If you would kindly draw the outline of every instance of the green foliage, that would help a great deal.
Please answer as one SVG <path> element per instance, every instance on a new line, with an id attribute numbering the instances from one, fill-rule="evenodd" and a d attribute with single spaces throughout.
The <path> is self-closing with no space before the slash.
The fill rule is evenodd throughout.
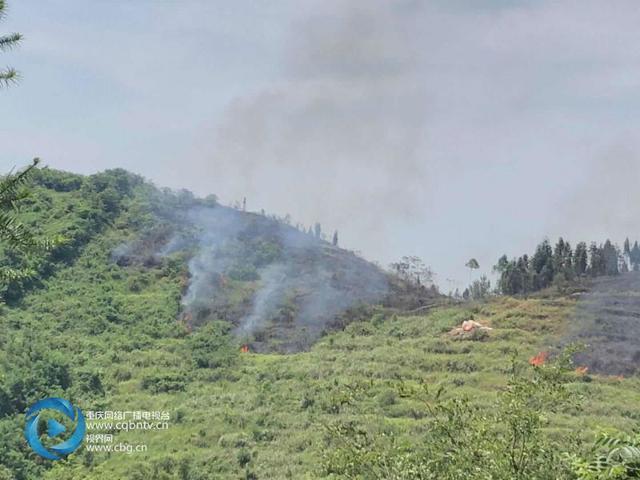
<path id="1" fill-rule="evenodd" d="M 119 170 L 87 177 L 44 169 L 35 171 L 16 217 L 39 236 L 64 235 L 68 242 L 40 255 L 24 256 L 1 252 L 3 264 L 30 265 L 38 272 L 34 280 L 11 283 L 6 290 L 11 301 L 0 307 L 0 463 L 15 480 L 80 480 L 135 479 L 208 480 L 220 478 L 350 478 L 401 478 L 466 478 L 490 471 L 492 480 L 506 480 L 504 472 L 520 471 L 522 478 L 544 477 L 544 458 L 561 479 L 574 459 L 590 459 L 589 453 L 569 444 L 574 430 L 588 438 L 603 426 L 624 430 L 638 415 L 634 407 L 640 400 L 637 379 L 614 380 L 594 375 L 589 383 L 563 372 L 555 386 L 551 368 L 537 370 L 525 365 L 509 370 L 508 359 L 515 348 L 521 349 L 520 362 L 546 347 L 564 328 L 573 306 L 569 298 L 521 299 L 494 297 L 479 305 L 437 309 L 410 316 L 376 307 L 354 306 L 340 325 L 351 324 L 343 331 L 330 333 L 304 352 L 286 355 L 239 353 L 228 323 L 215 321 L 190 331 L 182 321 L 181 301 L 190 251 L 156 255 L 159 248 L 167 243 L 180 219 L 171 217 L 176 205 L 193 205 L 197 200 L 185 192 L 162 192 Z M 149 450 L 143 454 L 124 455 L 78 452 L 53 465 L 35 457 L 23 440 L 24 410 L 34 401 L 50 395 L 65 397 L 85 410 L 168 410 L 172 417 L 167 431 L 117 433 L 117 442 L 148 442 Z M 283 261 L 285 252 L 271 236 L 243 232 L 243 237 L 227 246 L 239 269 Z M 445 332 L 472 317 L 495 328 L 483 342 L 454 342 Z M 228 278 L 222 298 L 240 312 L 255 289 L 255 281 Z M 550 407 L 549 402 L 567 406 L 565 394 L 590 396 L 584 410 Z M 291 295 L 282 306 L 282 318 L 290 318 L 297 297 Z M 524 445 L 527 456 L 510 461 L 514 438 L 516 445 Z M 338 460 L 320 472 L 317 468 L 325 452 Z M 327 439 L 323 425 L 345 432 Z M 576 457 L 556 457 L 557 444 Z M 354 441 L 362 442 L 358 457 L 352 457 Z M 207 319 L 223 318 L 212 310 Z M 455 477 L 453 466 L 466 469 Z M 457 435 L 447 440 L 447 431 Z"/>
<path id="2" fill-rule="evenodd" d="M 69 361 L 62 353 L 48 350 L 45 340 L 32 337 L 14 337 L 11 342 L 6 345 L 6 349 L 1 358 L 2 364 L 2 369 L 5 373 L 0 380 L 0 417 L 21 412 L 32 403 L 48 396 L 53 392 L 62 392 L 71 386 L 71 379 Z"/>
<path id="3" fill-rule="evenodd" d="M 194 363 L 197 368 L 213 368 L 211 369 L 223 368 L 232 366 L 236 362 L 238 355 L 234 343 L 231 338 L 229 324 L 225 322 L 210 322 L 199 329 L 189 337 L 188 345 Z"/>
<path id="4" fill-rule="evenodd" d="M 553 285 L 562 293 L 566 292 L 575 280 L 587 274 L 594 277 L 608 275 L 616 275 L 620 273 L 620 265 L 627 269 L 627 261 L 635 268 L 633 251 L 627 246 L 625 250 L 628 259 L 623 261 L 619 248 L 607 239 L 604 244 L 599 245 L 592 243 L 589 247 L 583 242 L 578 243 L 574 253 L 569 243 L 560 237 L 554 248 L 546 239 L 537 247 L 534 256 L 529 258 L 526 254 L 516 259 L 509 260 L 506 255 L 500 258 L 493 270 L 499 274 L 498 288 L 499 292 L 507 295 L 524 294 L 545 289 Z"/>
<path id="5" fill-rule="evenodd" d="M 142 179 L 121 170 L 113 170 L 87 177 L 44 169 L 35 170 L 36 163 L 16 175 L 6 177 L 0 185 L 0 240 L 6 240 L 0 252 L 0 294 L 7 303 L 16 303 L 30 290 L 41 285 L 41 281 L 61 267 L 77 258 L 84 246 L 93 238 L 98 235 L 120 215 L 142 186 Z"/>
<path id="6" fill-rule="evenodd" d="M 474 281 L 465 292 L 466 295 L 462 296 L 474 300 L 485 300 L 490 296 L 491 292 L 491 284 L 487 277 L 483 275 L 480 279 Z"/>
<path id="7" fill-rule="evenodd" d="M 19 207 L 28 197 L 30 193 L 29 189 L 25 186 L 40 160 L 35 159 L 31 165 L 16 174 L 10 174 L 0 180 L 0 243 L 8 254 L 15 254 L 19 252 L 25 255 L 48 253 L 54 247 L 62 242 L 61 237 L 51 238 L 37 238 L 33 231 L 19 221 L 16 215 Z M 0 268 L 0 286 L 9 282 L 23 280 L 35 274 L 35 271 L 27 266 L 23 268 L 15 268 L 3 264 Z"/>
<path id="8" fill-rule="evenodd" d="M 0 35 L 0 52 L 5 52 L 15 47 L 22 39 L 22 35 L 18 33 L 10 33 L 12 34 Z M 15 69 L 8 67 L 10 68 L 0 69 L 0 88 L 4 87 L 17 81 L 18 77 L 18 73 Z M 6 13 L 6 4 L 5 0 L 0 0 L 0 21 L 3 19 Z"/>
<path id="9" fill-rule="evenodd" d="M 574 455 L 568 457 L 572 460 L 574 470 L 580 480 L 623 480 L 635 478 L 640 478 L 640 433 L 630 435 L 619 432 L 612 434 L 603 432 L 597 438 L 590 453 L 590 459 L 585 460 Z"/>
<path id="10" fill-rule="evenodd" d="M 523 479 L 537 480 L 574 478 L 562 453 L 563 446 L 545 435 L 543 430 L 548 423 L 548 415 L 575 404 L 566 386 L 569 353 L 553 364 L 525 370 L 513 360 L 512 374 L 506 389 L 491 406 L 483 408 L 475 407 L 466 397 L 443 398 L 441 389 L 434 394 L 424 385 L 425 396 L 416 391 L 411 394 L 418 400 L 424 401 L 424 409 L 429 422 L 428 432 L 414 446 L 397 441 L 392 430 L 376 435 L 349 422 L 328 426 L 329 438 L 334 448 L 325 458 L 324 467 L 326 473 L 337 478 L 406 479 Z"/>
<path id="11" fill-rule="evenodd" d="M 166 392 L 176 392 L 185 390 L 187 381 L 185 373 L 177 372 L 159 372 L 143 377 L 141 385 L 143 389 L 156 394 Z"/>

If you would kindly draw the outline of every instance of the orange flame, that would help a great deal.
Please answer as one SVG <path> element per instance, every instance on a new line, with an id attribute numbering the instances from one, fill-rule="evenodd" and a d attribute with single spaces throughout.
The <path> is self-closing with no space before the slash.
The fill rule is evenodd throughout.
<path id="1" fill-rule="evenodd" d="M 535 356 L 530 358 L 529 360 L 529 364 L 536 367 L 540 366 L 545 364 L 549 356 L 549 352 L 540 352 Z"/>
<path id="2" fill-rule="evenodd" d="M 249 351 L 249 346 L 245 344 L 241 346 L 240 351 L 242 353 L 248 353 Z"/>
<path id="3" fill-rule="evenodd" d="M 587 366 L 580 366 L 575 369 L 575 371 L 578 375 L 582 376 L 587 374 L 589 369 Z"/>

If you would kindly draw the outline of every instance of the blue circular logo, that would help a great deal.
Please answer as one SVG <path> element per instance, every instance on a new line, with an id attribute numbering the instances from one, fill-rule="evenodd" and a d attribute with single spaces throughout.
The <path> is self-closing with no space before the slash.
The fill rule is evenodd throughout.
<path id="1" fill-rule="evenodd" d="M 81 410 L 73 405 L 67 400 L 60 398 L 47 398 L 36 403 L 30 407 L 25 416 L 26 420 L 26 424 L 24 432 L 26 440 L 35 453 L 45 458 L 52 460 L 59 460 L 61 456 L 65 456 L 75 451 L 80 445 L 85 436 L 86 428 L 85 420 Z M 72 435 L 68 439 L 63 442 L 47 448 L 42 443 L 38 431 L 38 427 L 40 419 L 40 413 L 44 410 L 53 410 L 61 413 L 75 423 L 75 429 Z M 66 432 L 67 428 L 63 425 L 54 419 L 47 420 L 47 429 L 46 433 L 49 438 L 55 438 Z"/>

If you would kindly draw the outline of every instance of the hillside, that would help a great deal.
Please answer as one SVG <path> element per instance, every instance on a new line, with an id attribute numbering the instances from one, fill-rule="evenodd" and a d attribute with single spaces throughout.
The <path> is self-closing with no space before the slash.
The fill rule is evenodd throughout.
<path id="1" fill-rule="evenodd" d="M 289 225 L 288 220 L 219 205 L 214 196 L 199 200 L 188 191 L 174 192 L 158 189 L 121 169 L 86 177 L 46 169 L 38 172 L 31 197 L 23 204 L 21 217 L 31 227 L 48 234 L 60 234 L 67 240 L 50 255 L 33 258 L 6 254 L 3 261 L 17 267 L 30 268 L 38 272 L 31 279 L 14 281 L 5 287 L 3 297 L 10 304 L 19 304 L 26 293 L 42 287 L 41 279 L 53 276 L 62 265 L 72 265 L 82 250 L 100 244 L 101 251 L 95 260 L 100 267 L 129 277 L 131 294 L 141 293 L 146 284 L 130 280 L 138 275 L 156 273 L 180 289 L 180 301 L 170 307 L 177 311 L 176 322 L 191 330 L 209 322 L 219 320 L 229 323 L 238 338 L 255 350 L 295 351 L 307 348 L 327 330 L 343 326 L 364 307 L 389 301 L 391 290 L 410 292 L 410 302 L 418 307 L 434 296 L 429 290 L 412 288 L 392 279 L 378 267 L 347 251 L 326 241 L 319 228 L 313 233 Z"/>
<path id="2" fill-rule="evenodd" d="M 584 343 L 585 347 L 584 352 L 577 356 L 577 361 L 587 366 L 593 371 L 606 374 L 627 376 L 637 374 L 640 368 L 640 272 L 630 272 L 594 280 L 589 291 L 581 295 L 574 316 L 573 327 L 568 338 L 571 341 Z"/>
<path id="3" fill-rule="evenodd" d="M 515 369 L 528 379 L 537 372 L 527 361 L 539 352 L 553 350 L 572 334 L 582 301 L 553 293 L 539 298 L 496 297 L 486 302 L 426 309 L 435 302 L 427 289 L 407 285 L 354 255 L 272 217 L 221 206 L 214 198 L 199 200 L 186 192 L 173 193 L 157 189 L 140 178 L 119 170 L 86 177 L 43 169 L 34 180 L 36 189 L 21 213 L 25 221 L 44 232 L 64 234 L 68 242 L 46 256 L 25 258 L 4 254 L 4 261 L 34 268 L 36 277 L 14 282 L 3 291 L 7 302 L 0 311 L 0 477 L 18 480 L 162 480 L 362 478 L 509 478 L 480 476 L 479 470 L 492 463 L 476 460 L 478 472 L 468 468 L 434 432 L 431 402 L 470 399 L 456 410 L 445 404 L 442 411 L 454 412 L 461 457 L 471 457 L 465 448 L 480 438 L 464 435 L 478 420 L 471 411 L 488 416 L 501 396 L 511 391 Z M 561 447 L 587 456 L 595 434 L 602 429 L 630 432 L 639 421 L 640 379 L 569 372 L 561 378 L 569 400 L 588 399 L 581 408 L 560 405 L 542 419 L 540 465 L 555 476 L 541 476 L 535 469 L 520 478 L 575 478 L 550 465 L 567 460 Z M 169 411 L 168 430 L 112 432 L 118 441 L 131 445 L 145 444 L 149 450 L 127 454 L 92 452 L 82 448 L 61 462 L 44 461 L 33 453 L 23 440 L 24 412 L 31 403 L 49 396 L 65 397 L 86 411 Z M 448 335 L 450 330 L 471 319 L 494 328 L 486 335 L 463 340 Z M 415 472 L 418 464 L 462 470 L 434 477 Z M 481 455 L 508 463 L 506 457 L 485 453 Z M 238 348 L 247 342 L 251 349 L 245 354 Z M 489 436 L 497 445 L 501 430 Z M 371 465 L 384 469 L 371 474 Z"/>

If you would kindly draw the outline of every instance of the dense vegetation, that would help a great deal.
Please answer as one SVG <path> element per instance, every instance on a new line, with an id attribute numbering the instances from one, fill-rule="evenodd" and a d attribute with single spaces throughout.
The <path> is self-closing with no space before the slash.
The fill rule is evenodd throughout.
<path id="1" fill-rule="evenodd" d="M 233 322 L 210 318 L 192 330 L 181 315 L 192 249 L 184 248 L 162 256 L 152 254 L 172 236 L 166 232 L 176 206 L 196 202 L 188 193 L 159 191 L 138 177 L 118 169 L 87 177 L 45 169 L 36 171 L 17 217 L 37 236 L 65 238 L 51 250 L 25 254 L 4 250 L 2 264 L 34 270 L 34 275 L 4 283 L 5 304 L 0 311 L 0 479 L 167 479 L 262 478 L 445 478 L 628 478 L 637 466 L 633 428 L 640 419 L 636 406 L 640 400 L 638 380 L 580 374 L 560 362 L 534 369 L 526 360 L 564 337 L 576 300 L 554 296 L 519 300 L 497 297 L 488 302 L 403 313 L 413 291 L 394 287 L 387 307 L 374 305 L 337 325 L 340 331 L 327 334 L 308 351 L 287 355 L 239 352 L 240 338 L 232 334 Z M 86 410 L 168 410 L 173 417 L 168 431 L 116 433 L 118 441 L 149 444 L 146 453 L 120 454 L 94 453 L 82 448 L 62 462 L 42 461 L 26 447 L 22 434 L 25 407 L 52 394 L 65 397 Z M 469 318 L 494 327 L 490 335 L 462 342 L 446 332 Z M 254 280 L 240 275 L 227 281 L 227 294 L 241 299 Z M 513 441 L 519 445 L 520 457 L 514 457 Z M 257 259 L 243 253 L 250 265 Z M 619 477 L 606 477 L 613 470 Z"/>
<path id="2" fill-rule="evenodd" d="M 531 256 L 525 254 L 516 259 L 509 260 L 506 255 L 501 257 L 494 269 L 499 275 L 498 288 L 500 292 L 507 295 L 524 294 L 542 290 L 553 285 L 563 289 L 575 281 L 585 277 L 592 277 L 616 275 L 631 270 L 636 271 L 640 270 L 640 247 L 636 240 L 632 248 L 629 239 L 625 240 L 624 247 L 622 251 L 608 239 L 604 243 L 599 245 L 593 241 L 589 246 L 584 242 L 578 243 L 573 251 L 570 243 L 560 238 L 554 247 L 546 239 L 537 246 L 535 253 Z"/>
<path id="3" fill-rule="evenodd" d="M 339 248 L 337 231 L 329 244 L 320 226 L 291 228 L 288 220 L 247 213 L 244 203 L 233 209 L 219 206 L 214 196 L 198 201 L 190 193 L 161 190 L 120 169 L 85 177 L 47 169 L 36 170 L 36 161 L 28 169 L 0 178 L 0 480 L 148 480 L 270 479 L 333 478 L 362 479 L 492 479 L 621 479 L 640 478 L 639 379 L 590 375 L 584 366 L 573 369 L 570 350 L 549 352 L 567 334 L 576 299 L 562 296 L 566 285 L 585 276 L 603 276 L 640 268 L 640 246 L 626 241 L 622 255 L 613 244 L 578 244 L 574 252 L 561 238 L 554 250 L 544 241 L 532 257 L 498 261 L 499 291 L 504 294 L 526 294 L 556 285 L 560 293 L 528 298 L 495 297 L 483 302 L 444 307 L 429 270 L 418 257 L 406 257 L 392 266 L 395 276 L 387 277 L 378 268 Z M 60 462 L 47 462 L 29 450 L 22 435 L 25 410 L 34 402 L 48 396 L 64 397 L 86 410 L 164 410 L 172 414 L 169 430 L 116 432 L 117 441 L 148 445 L 144 453 L 95 453 L 83 447 Z M 492 327 L 481 335 L 451 336 L 451 329 L 470 319 Z M 464 299 L 487 299 L 491 286 L 484 276 L 465 293 Z M 0 53 L 18 44 L 20 34 L 0 35 Z M 17 80 L 16 70 L 0 70 L 0 88 Z M 297 352 L 286 355 L 256 352 L 275 349 Z M 473 271 L 480 266 L 473 258 L 466 265 Z M 6 4 L 0 0 L 0 20 Z"/>

